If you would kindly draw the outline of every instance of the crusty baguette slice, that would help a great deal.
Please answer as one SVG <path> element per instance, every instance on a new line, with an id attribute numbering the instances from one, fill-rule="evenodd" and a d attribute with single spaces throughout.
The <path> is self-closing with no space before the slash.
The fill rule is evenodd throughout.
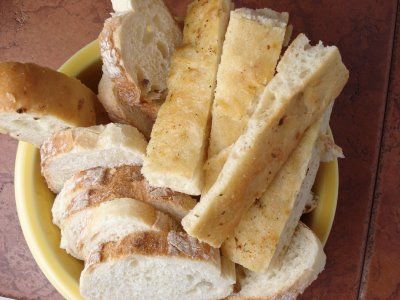
<path id="1" fill-rule="evenodd" d="M 40 149 L 42 173 L 46 180 L 50 189 L 56 193 L 60 192 L 65 182 L 75 174 L 80 171 L 99 166 L 104 167 L 114 167 L 124 165 L 141 165 L 144 159 L 147 143 L 142 134 L 135 128 L 129 125 L 115 124 L 111 123 L 105 126 L 101 125 L 84 128 L 79 128 L 67 129 L 56 133 L 46 140 Z"/>
<path id="2" fill-rule="evenodd" d="M 170 216 L 164 213 L 159 211 L 152 206 L 143 202 L 129 198 L 122 198 L 118 199 L 114 199 L 110 201 L 104 202 L 94 209 L 89 221 L 78 242 L 78 249 L 82 249 L 82 255 L 85 259 L 92 251 L 99 250 L 99 245 L 112 241 L 118 241 L 123 237 L 131 233 L 142 231 L 154 230 L 159 231 L 159 230 L 168 232 L 172 230 L 179 230 L 179 223 Z"/>
<path id="3" fill-rule="evenodd" d="M 77 258 L 82 260 L 86 259 L 91 252 L 99 250 L 101 244 L 112 241 L 117 241 L 128 234 L 140 231 L 156 230 L 167 231 L 179 229 L 179 224 L 170 216 L 157 210 L 152 206 L 141 201 L 135 200 L 131 198 L 115 198 L 105 202 L 101 203 L 97 206 L 91 206 L 70 215 L 61 221 L 61 248 L 65 249 L 68 253 Z"/>
<path id="4" fill-rule="evenodd" d="M 277 299 L 294 300 L 311 284 L 324 269 L 326 261 L 326 256 L 323 251 L 322 245 L 314 233 L 307 227 L 300 222 L 297 227 L 287 251 L 276 264 L 272 265 L 265 273 L 257 273 L 244 269 L 238 272 L 238 284 L 241 288 L 239 292 L 230 298 L 235 299 Z"/>
<path id="5" fill-rule="evenodd" d="M 256 199 L 261 197 L 281 167 L 298 144 L 305 130 L 321 117 L 329 104 L 338 96 L 348 79 L 348 71 L 342 62 L 339 50 L 335 47 L 324 47 L 321 43 L 315 46 L 311 46 L 306 36 L 301 34 L 294 41 L 285 53 L 277 68 L 278 72 L 265 89 L 248 124 L 247 128 L 234 145 L 215 184 L 202 196 L 201 200 L 191 212 L 183 219 L 182 223 L 186 231 L 191 235 L 214 246 L 220 246 L 228 236 L 232 234 L 244 213 L 249 209 Z"/>
<path id="6" fill-rule="evenodd" d="M 91 126 L 96 124 L 96 114 L 95 109 L 98 101 L 95 94 L 78 80 L 53 70 L 30 63 L 2 62 L 0 66 L 0 133 L 7 133 L 17 139 L 31 143 L 39 148 L 44 140 L 61 129 L 80 126 Z"/>
<path id="7" fill-rule="evenodd" d="M 152 185 L 171 188 L 171 189 L 193 195 L 200 195 L 203 185 L 203 167 L 206 154 L 207 141 L 209 134 L 210 113 L 216 81 L 216 75 L 230 11 L 232 6 L 230 0 L 198 0 L 190 3 L 185 21 L 182 47 L 177 49 L 172 59 L 170 74 L 168 80 L 168 96 L 161 108 L 152 132 L 143 169 L 143 173 Z"/>
<path id="8" fill-rule="evenodd" d="M 175 48 L 181 41 L 181 31 L 169 12 L 162 0 L 138 0 L 129 2 L 134 9 L 125 13 L 114 15 L 105 22 L 104 27 L 99 37 L 102 58 L 104 66 L 103 70 L 107 77 L 100 82 L 99 97 L 113 121 L 128 123 L 138 128 L 146 137 L 150 137 L 151 127 L 157 115 L 158 110 L 166 95 L 166 80 L 169 68 L 170 58 Z M 107 79 L 112 80 L 107 83 Z"/>
<path id="9" fill-rule="evenodd" d="M 129 123 L 133 125 L 137 128 L 144 134 L 146 138 L 149 138 L 152 126 L 153 126 L 155 115 L 153 117 L 149 117 L 143 113 L 141 106 L 134 105 L 129 107 L 129 109 L 124 109 L 124 106 L 120 104 L 119 98 L 116 96 L 115 89 L 115 85 L 106 72 L 104 72 L 98 86 L 98 95 L 99 99 L 105 108 L 111 120 L 115 122 L 124 123 Z"/>
<path id="10" fill-rule="evenodd" d="M 161 232 L 149 231 L 129 235 L 118 242 L 105 243 L 100 251 L 91 255 L 86 263 L 80 279 L 80 292 L 85 299 L 223 299 L 232 292 L 232 286 L 235 282 L 235 277 L 233 264 L 227 261 L 221 262 L 219 251 L 188 236 L 184 233 L 171 232 L 167 233 Z"/>
<path id="11" fill-rule="evenodd" d="M 278 13 L 269 9 L 259 9 L 255 10 L 244 8 L 240 8 L 231 12 L 230 19 L 225 38 L 220 64 L 218 68 L 217 83 L 212 111 L 212 122 L 208 155 L 209 159 L 234 143 L 245 129 L 252 110 L 264 88 L 274 75 L 285 35 L 288 18 L 288 13 Z"/>
<path id="12" fill-rule="evenodd" d="M 318 138 L 326 132 L 331 112 L 330 106 L 322 118 L 305 132 L 300 142 L 271 183 L 262 197 L 256 201 L 244 215 L 231 236 L 223 243 L 222 248 L 223 253 L 234 262 L 256 272 L 265 272 L 270 264 L 290 242 L 292 236 L 307 202 L 312 196 L 311 191 L 320 162 L 321 150 L 318 146 Z"/>
<path id="13" fill-rule="evenodd" d="M 132 198 L 149 204 L 161 211 L 167 213 L 179 221 L 195 206 L 196 200 L 186 195 L 163 188 L 151 187 L 141 174 L 141 170 L 139 166 L 126 165 L 114 168 L 108 168 L 98 167 L 79 172 L 67 181 L 60 193 L 56 197 L 52 210 L 53 218 L 53 222 L 60 227 L 63 219 L 75 213 L 90 207 L 94 207 L 113 198 Z"/>

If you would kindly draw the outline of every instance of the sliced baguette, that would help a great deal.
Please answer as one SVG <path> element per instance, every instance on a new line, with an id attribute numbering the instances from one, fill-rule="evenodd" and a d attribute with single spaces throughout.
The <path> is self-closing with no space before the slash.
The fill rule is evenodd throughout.
<path id="1" fill-rule="evenodd" d="M 246 269 L 242 269 L 241 275 L 238 274 L 238 284 L 241 288 L 239 292 L 230 298 L 233 299 L 277 299 L 294 300 L 311 284 L 324 269 L 326 261 L 326 256 L 323 251 L 321 243 L 312 231 L 302 223 L 299 223 L 294 234 L 287 252 L 283 255 L 277 263 L 273 265 L 264 273 L 256 273 Z"/>
<path id="2" fill-rule="evenodd" d="M 154 115 L 151 119 L 143 113 L 141 106 L 132 106 L 126 109 L 121 105 L 116 94 L 115 90 L 115 86 L 109 75 L 104 71 L 98 86 L 98 95 L 99 99 L 105 108 L 108 114 L 109 118 L 115 122 L 122 123 L 128 123 L 133 125 L 141 131 L 148 140 L 150 134 L 154 121 Z"/>
<path id="3" fill-rule="evenodd" d="M 86 299 L 223 299 L 232 292 L 232 286 L 235 282 L 234 265 L 227 261 L 221 262 L 219 251 L 190 237 L 185 234 L 172 231 L 168 233 L 149 231 L 128 235 L 120 241 L 105 244 L 99 252 L 92 254 L 86 263 L 80 279 L 80 289 L 82 296 Z"/>
<path id="4" fill-rule="evenodd" d="M 50 136 L 54 133 L 65 128 L 81 126 L 91 126 L 96 124 L 96 106 L 98 101 L 95 94 L 78 80 L 53 70 L 30 63 L 2 62 L 0 66 L 0 133 L 9 134 L 16 139 L 28 142 L 38 147 Z"/>
<path id="5" fill-rule="evenodd" d="M 242 8 L 232 11 L 230 17 L 217 76 L 217 83 L 212 111 L 212 122 L 208 157 L 213 157 L 226 148 L 233 144 L 245 129 L 252 110 L 265 86 L 273 78 L 285 36 L 288 19 L 288 13 L 278 13 L 269 9 L 259 9 L 255 10 Z"/>
<path id="6" fill-rule="evenodd" d="M 141 165 L 143 161 L 145 154 L 147 142 L 141 133 L 135 128 L 129 125 L 115 124 L 111 123 L 105 126 L 102 125 L 85 128 L 81 128 L 67 129 L 56 133 L 45 141 L 40 149 L 42 173 L 46 180 L 50 189 L 56 193 L 60 192 L 65 182 L 75 174 L 80 171 L 99 166 L 104 167 L 115 167 L 123 165 Z"/>
<path id="7" fill-rule="evenodd" d="M 178 223 L 170 216 L 157 210 L 152 206 L 143 202 L 129 198 L 115 198 L 105 202 L 101 203 L 97 206 L 91 206 L 70 215 L 61 221 L 61 248 L 65 249 L 68 253 L 77 258 L 83 260 L 87 258 L 91 252 L 99 250 L 101 244 L 112 241 L 117 241 L 128 234 L 140 231 L 146 231 L 150 230 L 163 231 L 177 230 L 179 227 Z"/>
<path id="8" fill-rule="evenodd" d="M 149 204 L 161 211 L 169 214 L 179 221 L 195 206 L 196 200 L 186 195 L 163 188 L 151 187 L 141 174 L 140 167 L 130 165 L 113 168 L 108 168 L 98 167 L 82 171 L 76 174 L 66 182 L 63 188 L 56 198 L 52 209 L 53 221 L 56 225 L 61 226 L 62 220 L 75 213 L 90 207 L 94 207 L 113 198 L 132 198 Z"/>
<path id="9" fill-rule="evenodd" d="M 181 32 L 162 0 L 138 0 L 129 2 L 133 7 L 133 11 L 115 15 L 105 21 L 104 27 L 99 37 L 100 47 L 104 66 L 103 70 L 106 75 L 100 83 L 99 92 L 99 98 L 109 113 L 112 120 L 130 124 L 138 128 L 146 137 L 150 136 L 151 128 L 161 104 L 165 97 L 166 91 L 166 78 L 168 73 L 170 58 L 175 48 L 181 41 Z"/>
<path id="10" fill-rule="evenodd" d="M 321 150 L 318 146 L 318 139 L 327 129 L 332 107 L 329 107 L 323 117 L 306 131 L 299 144 L 273 180 L 262 197 L 256 201 L 244 215 L 231 236 L 223 243 L 222 248 L 223 253 L 234 262 L 256 272 L 265 272 L 271 263 L 289 243 L 307 202 L 312 197 L 311 189 L 315 179 L 320 162 Z"/>
<path id="11" fill-rule="evenodd" d="M 209 133 L 210 113 L 216 81 L 216 77 L 222 46 L 231 8 L 231 0 L 199 0 L 192 2 L 189 6 L 185 23 L 183 38 L 183 46 L 176 51 L 172 58 L 171 69 L 168 81 L 168 96 L 161 108 L 152 132 L 143 169 L 144 175 L 153 186 L 168 187 L 174 190 L 193 195 L 200 195 L 203 185 L 203 168 L 206 152 Z"/>
<path id="12" fill-rule="evenodd" d="M 298 144 L 305 130 L 319 119 L 328 106 L 340 93 L 348 78 L 348 71 L 341 61 L 340 53 L 336 47 L 324 47 L 321 43 L 315 46 L 311 46 L 306 36 L 301 34 L 295 40 L 288 49 L 277 67 L 278 73 L 267 86 L 254 112 L 249 121 L 247 129 L 234 145 L 215 184 L 202 196 L 200 201 L 196 206 L 182 221 L 185 230 L 191 235 L 216 247 L 220 246 L 233 231 L 240 221 L 243 214 L 247 211 L 257 198 L 261 197 L 290 154 Z"/>

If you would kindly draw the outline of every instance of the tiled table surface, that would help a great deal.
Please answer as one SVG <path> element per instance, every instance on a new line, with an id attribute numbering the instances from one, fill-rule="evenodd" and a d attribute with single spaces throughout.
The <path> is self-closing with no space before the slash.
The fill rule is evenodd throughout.
<path id="1" fill-rule="evenodd" d="M 347 159 L 340 160 L 340 191 L 337 213 L 331 235 L 325 249 L 328 257 L 326 269 L 314 284 L 306 292 L 302 299 L 400 299 L 400 40 L 398 35 L 400 22 L 396 25 L 396 16 L 398 12 L 398 0 L 308 0 L 298 1 L 290 0 L 272 1 L 243 0 L 236 2 L 237 6 L 246 6 L 255 8 L 269 7 L 290 13 L 295 32 L 306 32 L 314 42 L 319 39 L 338 46 L 351 73 L 349 83 L 336 103 L 331 124 L 337 143 L 343 147 Z M 84 45 L 96 38 L 111 10 L 110 0 L 56 0 L 52 1 L 12 0 L 0 0 L 0 60 L 29 61 L 55 68 L 59 67 L 64 61 Z M 35 263 L 24 240 L 17 218 L 14 197 L 13 174 L 15 154 L 17 143 L 8 137 L 1 134 L 0 139 L 0 295 L 20 299 L 60 299 L 61 297 L 48 282 Z M 188 1 L 168 0 L 167 4 L 176 15 L 183 15 Z"/>

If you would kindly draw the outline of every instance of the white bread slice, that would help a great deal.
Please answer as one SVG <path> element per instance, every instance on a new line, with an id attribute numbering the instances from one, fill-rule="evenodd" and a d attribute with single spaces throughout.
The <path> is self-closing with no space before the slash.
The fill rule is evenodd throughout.
<path id="1" fill-rule="evenodd" d="M 172 231 L 168 233 L 151 231 L 153 232 L 141 232 L 129 235 L 118 242 L 104 244 L 100 252 L 91 254 L 80 277 L 80 293 L 86 299 L 223 299 L 232 292 L 232 286 L 235 282 L 234 265 L 227 261 L 221 262 L 219 251 L 188 236 L 184 233 L 179 233 Z"/>
<path id="2" fill-rule="evenodd" d="M 101 244 L 111 241 L 117 241 L 126 235 L 139 231 L 158 230 L 167 231 L 179 229 L 179 224 L 170 216 L 157 210 L 152 206 L 143 202 L 129 198 L 116 198 L 102 203 L 97 206 L 91 206 L 77 212 L 71 214 L 61 222 L 61 242 L 60 247 L 64 249 L 70 254 L 75 257 L 82 260 L 86 259 L 91 252 L 98 250 Z"/>
<path id="3" fill-rule="evenodd" d="M 212 110 L 212 122 L 208 157 L 211 158 L 234 143 L 246 128 L 248 120 L 255 104 L 266 85 L 274 76 L 277 63 L 279 59 L 289 17 L 287 13 L 278 13 L 269 9 L 259 9 L 255 10 L 244 8 L 240 8 L 231 12 L 230 19 L 225 38 L 220 64 L 218 68 L 217 83 Z"/>
<path id="4" fill-rule="evenodd" d="M 166 231 L 179 230 L 179 223 L 170 216 L 157 210 L 152 206 L 141 201 L 128 198 L 121 198 L 119 199 L 114 199 L 110 201 L 104 202 L 94 209 L 89 221 L 78 242 L 78 249 L 82 249 L 82 255 L 85 259 L 92 251 L 99 250 L 99 245 L 112 241 L 117 241 L 128 234 L 140 231 L 157 230 Z"/>
<path id="5" fill-rule="evenodd" d="M 57 196 L 54 202 L 52 210 L 54 224 L 61 226 L 62 220 L 75 213 L 90 207 L 94 207 L 113 198 L 132 198 L 149 204 L 161 211 L 169 214 L 179 221 L 195 206 L 196 200 L 187 195 L 171 191 L 170 189 L 151 187 L 141 174 L 141 170 L 139 166 L 126 165 L 114 168 L 108 168 L 98 167 L 79 172 L 67 181 L 61 191 Z"/>
<path id="6" fill-rule="evenodd" d="M 318 146 L 318 138 L 327 131 L 332 106 L 330 106 L 322 118 L 305 132 L 300 142 L 271 183 L 262 197 L 256 201 L 244 215 L 231 236 L 223 243 L 222 248 L 223 254 L 236 263 L 256 272 L 265 272 L 271 263 L 283 250 L 289 244 L 293 233 L 299 221 L 307 201 L 312 197 L 311 191 L 320 163 L 321 150 Z"/>
<path id="7" fill-rule="evenodd" d="M 53 221 L 61 230 L 61 248 L 66 249 L 67 252 L 79 259 L 83 259 L 95 244 L 96 240 L 94 239 L 93 244 L 89 242 L 87 251 L 83 240 L 89 237 L 84 233 L 87 228 L 93 212 L 103 203 L 111 201 L 121 198 L 130 198 L 153 206 L 157 209 L 170 215 L 178 221 L 192 209 L 197 202 L 189 196 L 182 194 L 163 188 L 154 188 L 150 186 L 141 174 L 139 166 L 126 165 L 115 168 L 106 168 L 98 167 L 79 172 L 67 181 L 55 200 L 52 209 Z M 111 235 L 105 235 L 98 238 L 108 237 Z"/>
<path id="8" fill-rule="evenodd" d="M 117 14 L 105 21 L 104 27 L 99 37 L 100 47 L 104 66 L 103 70 L 107 75 L 111 82 L 104 80 L 100 82 L 99 97 L 108 112 L 112 120 L 130 124 L 138 128 L 146 137 L 150 137 L 151 127 L 157 115 L 158 110 L 166 95 L 166 80 L 169 68 L 170 58 L 175 48 L 181 41 L 181 31 L 169 12 L 162 0 L 137 0 L 130 2 L 135 10 L 121 14 Z M 110 99 L 110 89 L 113 95 Z"/>
<path id="9" fill-rule="evenodd" d="M 316 236 L 310 229 L 300 222 L 297 227 L 287 251 L 276 264 L 272 265 L 265 273 L 256 273 L 242 268 L 241 277 L 238 273 L 238 283 L 242 289 L 238 293 L 230 298 L 235 299 L 277 299 L 294 300 L 311 284 L 324 269 L 326 261 L 326 256 L 323 251 L 322 245 Z"/>
<path id="10" fill-rule="evenodd" d="M 221 54 L 224 37 L 232 5 L 230 0 L 198 0 L 190 3 L 185 21 L 183 37 L 183 46 L 177 49 L 172 59 L 170 72 L 168 80 L 168 96 L 160 110 L 151 135 L 143 168 L 143 172 L 148 181 L 154 186 L 167 187 L 180 192 L 193 195 L 200 195 L 203 185 L 203 167 L 205 159 L 209 134 L 210 114 L 216 80 L 216 76 Z"/>
<path id="11" fill-rule="evenodd" d="M 9 134 L 16 139 L 28 142 L 39 148 L 44 140 L 61 129 L 80 126 L 91 126 L 96 124 L 96 106 L 98 101 L 95 94 L 78 80 L 53 70 L 30 63 L 2 62 L 0 66 L 0 133 Z"/>
<path id="12" fill-rule="evenodd" d="M 104 71 L 98 86 L 98 96 L 101 102 L 105 108 L 108 114 L 109 118 L 115 122 L 122 123 L 129 123 L 133 125 L 141 131 L 147 139 L 149 138 L 152 126 L 153 126 L 154 120 L 155 117 L 150 118 L 143 113 L 141 106 L 130 106 L 129 109 L 125 109 L 120 103 L 117 97 L 114 92 L 114 84 L 107 73 Z"/>
<path id="13" fill-rule="evenodd" d="M 145 154 L 147 142 L 141 133 L 135 128 L 129 125 L 115 124 L 111 123 L 105 126 L 101 125 L 84 128 L 67 129 L 56 133 L 45 141 L 40 149 L 42 173 L 46 180 L 50 189 L 56 193 L 60 192 L 65 182 L 75 174 L 80 171 L 99 166 L 104 167 L 114 167 L 124 165 L 141 165 L 143 161 Z"/>
<path id="14" fill-rule="evenodd" d="M 311 46 L 306 36 L 301 33 L 293 42 L 284 55 L 277 68 L 278 72 L 265 89 L 248 124 L 247 128 L 234 145 L 215 184 L 202 196 L 200 201 L 192 211 L 183 219 L 182 223 L 186 231 L 191 235 L 214 246 L 219 247 L 239 223 L 243 214 L 247 211 L 257 198 L 261 197 L 281 167 L 298 144 L 305 130 L 319 119 L 328 106 L 338 96 L 348 79 L 348 71 L 342 62 L 339 50 L 335 47 L 324 47 L 321 43 L 315 46 Z"/>

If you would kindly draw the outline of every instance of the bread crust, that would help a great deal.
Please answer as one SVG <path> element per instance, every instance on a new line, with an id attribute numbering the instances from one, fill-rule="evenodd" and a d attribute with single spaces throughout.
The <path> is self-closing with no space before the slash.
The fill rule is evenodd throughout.
<path id="1" fill-rule="evenodd" d="M 125 235 L 134 232 L 145 230 L 163 231 L 180 230 L 179 223 L 170 216 L 164 213 L 159 211 L 147 203 L 130 198 L 114 198 L 95 206 L 89 206 L 84 209 L 75 212 L 63 219 L 60 223 L 62 238 L 61 246 L 66 249 L 68 253 L 79 259 L 85 260 L 91 252 L 97 251 L 102 243 L 118 240 Z"/>
<path id="2" fill-rule="evenodd" d="M 219 253 L 218 249 L 213 248 L 206 244 L 202 243 L 183 232 L 172 231 L 168 232 L 156 231 L 147 231 L 141 232 L 133 233 L 125 237 L 120 241 L 103 244 L 98 262 L 101 262 L 118 259 L 132 254 L 136 254 L 154 256 L 177 256 L 187 258 L 194 260 L 205 260 L 218 265 L 220 262 Z"/>
<path id="3" fill-rule="evenodd" d="M 53 135 L 44 142 L 40 149 L 41 161 L 41 171 L 47 182 L 50 189 L 55 193 L 59 193 L 65 182 L 77 172 L 81 170 L 98 166 L 112 167 L 124 164 L 128 164 L 141 165 L 144 159 L 147 142 L 143 136 L 136 128 L 129 125 L 109 123 L 111 124 L 80 128 L 66 129 L 58 132 Z M 107 150 L 112 150 L 119 151 L 119 157 L 115 157 L 113 162 L 107 160 L 107 156 L 103 156 L 97 161 L 91 161 L 88 166 L 84 160 L 76 163 L 81 157 L 78 155 L 96 155 Z M 68 165 L 59 166 L 58 162 L 62 161 L 68 164 L 68 159 L 73 160 L 72 167 Z M 57 164 L 57 171 L 52 167 Z M 126 152 L 131 155 L 122 155 Z"/>
<path id="4" fill-rule="evenodd" d="M 105 168 L 99 167 L 79 172 L 70 180 L 63 191 L 58 196 L 56 202 L 60 201 L 68 203 L 64 212 L 64 218 L 90 207 L 95 207 L 104 202 L 117 198 L 131 198 L 148 203 L 161 210 L 169 214 L 179 221 L 195 206 L 196 201 L 189 196 L 164 188 L 159 188 L 151 187 L 142 175 L 141 170 L 139 166 L 122 166 L 115 168 Z"/>
<path id="5" fill-rule="evenodd" d="M 99 98 L 109 114 L 110 118 L 114 121 L 130 124 L 138 128 L 146 137 L 150 137 L 151 128 L 156 118 L 159 107 L 159 103 L 147 99 L 143 97 L 139 86 L 131 77 L 124 66 L 122 58 L 121 49 L 116 46 L 114 35 L 121 24 L 122 19 L 133 13 L 131 12 L 126 15 L 115 16 L 106 20 L 102 31 L 99 36 L 100 49 L 104 65 L 105 76 L 109 77 L 112 83 L 107 86 L 112 89 L 112 95 L 99 94 Z"/>
<path id="6" fill-rule="evenodd" d="M 91 126 L 96 124 L 96 112 L 95 107 L 97 98 L 95 94 L 78 80 L 53 70 L 30 63 L 6 62 L 1 62 L 0 67 L 0 114 L 8 113 L 15 114 L 15 119 L 19 115 L 30 115 L 32 123 L 43 117 L 51 116 L 55 119 L 59 120 L 61 128 L 83 126 Z M 44 139 L 53 133 L 52 129 L 48 128 L 46 137 L 42 137 L 41 141 L 29 141 L 35 143 L 36 146 L 40 146 Z M 0 130 L 3 126 L 0 123 Z"/>

